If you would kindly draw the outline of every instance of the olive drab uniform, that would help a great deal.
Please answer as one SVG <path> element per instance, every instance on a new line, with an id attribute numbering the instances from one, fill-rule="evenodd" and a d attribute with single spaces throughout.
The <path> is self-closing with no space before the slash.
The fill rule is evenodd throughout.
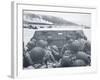
<path id="1" fill-rule="evenodd" d="M 84 51 L 86 51 L 88 50 L 86 49 L 84 49 L 85 44 L 88 48 L 89 43 L 88 46 L 86 42 L 87 42 L 87 41 L 83 39 L 77 39 L 79 40 L 74 40 L 72 43 L 68 44 L 68 43 L 64 45 L 63 49 L 62 47 L 62 53 L 61 51 L 62 55 L 62 59 L 61 64 L 63 66 L 69 67 L 67 66 L 83 66 L 90 65 L 90 55 Z M 91 51 L 90 50 L 89 48 L 88 51 Z"/>
<path id="2" fill-rule="evenodd" d="M 52 52 L 50 46 L 49 46 L 43 50 L 45 50 L 44 62 L 45 60 L 46 65 L 50 63 L 54 63 L 55 61 L 55 59 L 53 55 L 52 56 Z"/>

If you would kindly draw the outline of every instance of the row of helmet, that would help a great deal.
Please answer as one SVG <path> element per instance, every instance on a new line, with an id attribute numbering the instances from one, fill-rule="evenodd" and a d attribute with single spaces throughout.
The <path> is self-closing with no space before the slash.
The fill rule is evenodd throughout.
<path id="1" fill-rule="evenodd" d="M 28 48 L 25 48 L 24 53 L 23 64 L 24 68 L 27 67 L 32 66 L 34 68 L 48 68 L 63 67 L 84 66 L 90 66 L 91 64 L 91 45 L 89 41 L 85 39 L 81 38 L 80 38 L 76 40 L 71 39 L 67 40 L 66 44 L 63 45 L 62 49 L 60 49 L 55 45 L 52 44 L 52 45 L 47 42 L 49 41 L 45 40 L 40 40 L 32 39 L 28 42 L 26 46 Z M 28 55 L 28 56 L 25 55 L 29 54 Z"/>

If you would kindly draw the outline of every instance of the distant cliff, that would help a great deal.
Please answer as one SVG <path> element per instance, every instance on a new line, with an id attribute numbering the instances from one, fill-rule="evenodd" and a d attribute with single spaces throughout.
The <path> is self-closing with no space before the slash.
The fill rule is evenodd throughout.
<path id="1" fill-rule="evenodd" d="M 27 23 L 27 24 L 31 22 L 31 24 L 35 22 L 36 23 L 41 23 L 52 24 L 62 26 L 80 26 L 78 24 L 65 20 L 62 18 L 49 15 L 50 16 L 46 15 L 42 15 L 38 14 L 39 15 L 35 14 L 24 14 L 24 24 Z"/>

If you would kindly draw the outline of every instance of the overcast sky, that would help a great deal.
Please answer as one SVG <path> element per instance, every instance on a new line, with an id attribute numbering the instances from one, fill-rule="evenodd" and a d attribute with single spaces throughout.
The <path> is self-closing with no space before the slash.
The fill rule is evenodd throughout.
<path id="1" fill-rule="evenodd" d="M 91 27 L 91 14 L 84 14 L 80 13 L 82 14 L 78 13 L 65 13 L 51 12 L 47 12 L 33 11 L 24 11 L 24 13 L 30 13 L 35 14 L 39 15 L 37 14 L 42 15 L 40 14 L 44 15 L 48 15 L 62 18 L 69 21 L 73 22 L 80 25 L 85 25 L 89 27 Z"/>

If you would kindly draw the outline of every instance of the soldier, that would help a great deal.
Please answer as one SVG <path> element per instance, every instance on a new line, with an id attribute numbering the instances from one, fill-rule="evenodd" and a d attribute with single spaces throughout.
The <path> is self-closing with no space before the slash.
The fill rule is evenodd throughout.
<path id="1" fill-rule="evenodd" d="M 60 57 L 60 55 L 58 47 L 56 45 L 52 45 L 51 48 L 52 53 L 56 61 L 59 61 Z"/>
<path id="2" fill-rule="evenodd" d="M 73 63 L 73 62 L 76 58 L 76 53 L 74 53 L 74 52 L 70 50 L 66 50 L 63 55 L 61 59 L 60 58 L 61 67 L 71 67 Z"/>
<path id="3" fill-rule="evenodd" d="M 23 43 L 23 66 L 24 68 L 30 66 L 30 64 L 27 56 L 26 55 L 26 51 L 24 45 L 24 41 Z"/>
<path id="4" fill-rule="evenodd" d="M 78 51 L 76 56 L 78 60 L 79 59 L 83 60 L 86 64 L 86 65 L 90 65 L 91 60 L 90 59 L 90 55 L 89 55 L 86 53 L 82 51 Z"/>
<path id="5" fill-rule="evenodd" d="M 63 54 L 64 54 L 66 50 L 70 50 L 70 46 L 71 44 L 74 40 L 69 37 L 71 36 L 67 37 L 66 38 L 66 43 L 61 50 L 61 54 L 59 55 L 63 56 Z"/>
<path id="6" fill-rule="evenodd" d="M 85 52 L 89 55 L 91 55 L 91 45 L 90 41 L 87 40 L 84 46 L 84 52 Z"/>
<path id="7" fill-rule="evenodd" d="M 49 65 L 49 64 L 54 63 L 55 63 L 55 59 L 53 55 L 52 56 L 52 52 L 49 45 L 48 46 L 48 42 L 45 40 L 40 40 L 37 42 L 37 46 L 42 48 L 43 49 L 45 54 L 43 58 L 44 62 L 44 63 L 48 69 Z"/>
<path id="8" fill-rule="evenodd" d="M 29 52 L 30 60 L 31 65 L 35 68 L 40 68 L 43 64 L 44 59 L 43 61 L 43 59 L 45 55 L 45 50 L 43 48 L 39 47 L 36 47 L 34 48 Z"/>
<path id="9" fill-rule="evenodd" d="M 32 51 L 30 50 L 36 46 L 36 39 L 32 39 L 27 43 L 26 48 L 27 46 L 27 51 Z"/>

